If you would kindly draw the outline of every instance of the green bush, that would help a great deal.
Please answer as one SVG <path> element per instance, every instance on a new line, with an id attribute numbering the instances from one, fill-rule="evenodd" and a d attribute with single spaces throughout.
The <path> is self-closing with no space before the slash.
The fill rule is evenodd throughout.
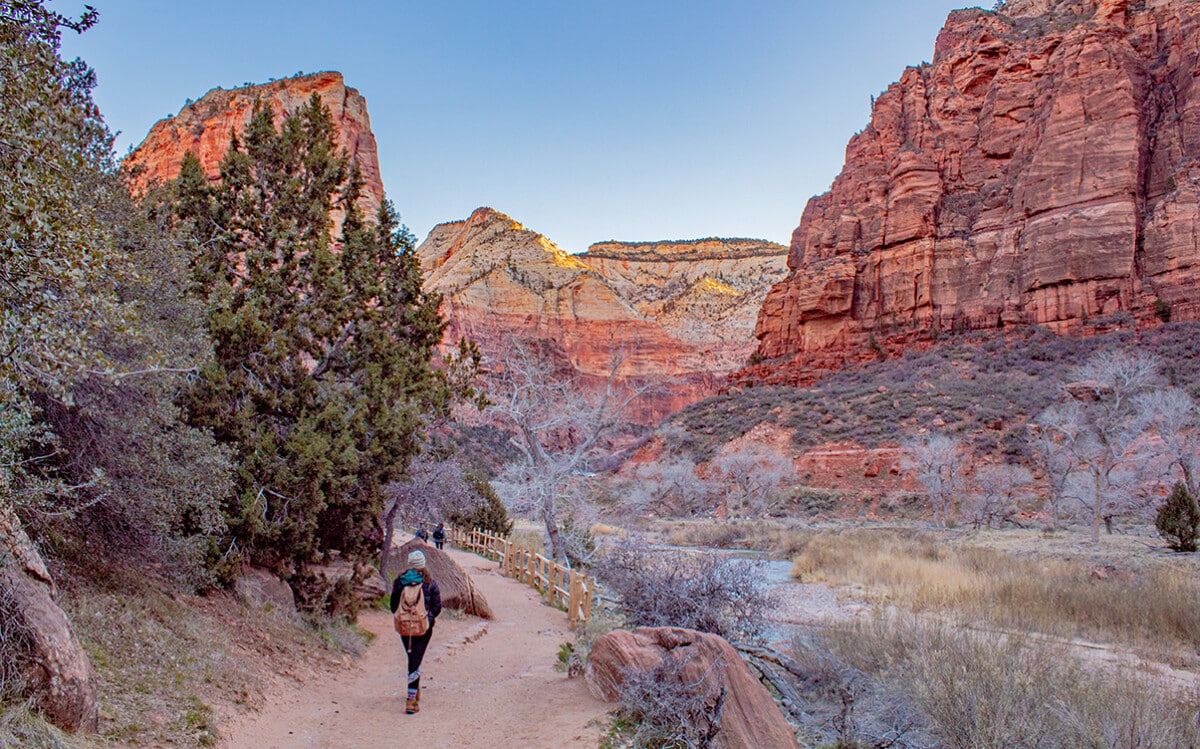
<path id="1" fill-rule="evenodd" d="M 1170 548 L 1178 552 L 1196 552 L 1198 547 L 1197 543 L 1200 538 L 1200 514 L 1197 510 L 1195 501 L 1182 482 L 1177 482 L 1167 500 L 1159 507 L 1156 517 L 1155 524 L 1159 533 L 1167 542 Z"/>
<path id="2" fill-rule="evenodd" d="M 466 529 L 478 529 L 491 532 L 497 535 L 506 536 L 512 531 L 513 524 L 503 503 L 486 477 L 480 474 L 468 472 L 465 479 L 481 500 L 468 511 L 451 513 L 448 517 L 449 522 L 455 526 Z"/>

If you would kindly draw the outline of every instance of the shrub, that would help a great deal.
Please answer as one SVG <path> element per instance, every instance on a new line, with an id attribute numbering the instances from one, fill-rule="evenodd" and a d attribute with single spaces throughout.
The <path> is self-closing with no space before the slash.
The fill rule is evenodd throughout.
<path id="1" fill-rule="evenodd" d="M 632 626 L 675 626 L 716 634 L 734 642 L 758 640 L 763 635 L 769 604 L 768 596 L 752 562 L 723 557 L 710 553 L 691 553 L 675 550 L 653 550 L 639 541 L 614 548 L 602 556 L 594 569 L 596 576 L 617 595 L 628 624 Z"/>
<path id="2" fill-rule="evenodd" d="M 627 672 L 619 690 L 618 725 L 629 725 L 624 745 L 648 749 L 703 749 L 711 746 L 719 730 L 727 691 L 722 678 L 708 678 L 707 672 L 694 682 L 686 677 L 687 659 L 667 657 L 651 670 Z M 710 668 L 724 669 L 724 663 L 716 662 Z"/>
<path id="3" fill-rule="evenodd" d="M 486 477 L 478 473 L 468 472 L 465 479 L 479 499 L 469 510 L 449 513 L 448 520 L 452 525 L 467 529 L 479 529 L 503 536 L 511 534 L 513 523 L 506 508 Z"/>
<path id="4" fill-rule="evenodd" d="M 1162 299 L 1156 299 L 1153 305 L 1154 314 L 1163 322 L 1166 323 L 1171 322 L 1172 310 L 1171 304 Z"/>
<path id="5" fill-rule="evenodd" d="M 1167 542 L 1169 547 L 1177 552 L 1197 552 L 1197 542 L 1200 535 L 1200 512 L 1197 512 L 1195 501 L 1182 482 L 1177 482 L 1174 486 L 1171 494 L 1157 512 L 1155 523 L 1158 532 Z"/>
<path id="6" fill-rule="evenodd" d="M 959 747 L 1179 747 L 1196 746 L 1200 736 L 1194 717 L 1198 706 L 1195 694 L 1187 695 L 1119 665 L 1090 666 L 1064 646 L 1047 646 L 1012 635 L 1003 637 L 908 619 L 878 619 L 873 622 L 841 625 L 824 632 L 818 645 L 838 661 L 865 674 L 912 700 L 931 733 L 943 739 L 939 745 Z"/>

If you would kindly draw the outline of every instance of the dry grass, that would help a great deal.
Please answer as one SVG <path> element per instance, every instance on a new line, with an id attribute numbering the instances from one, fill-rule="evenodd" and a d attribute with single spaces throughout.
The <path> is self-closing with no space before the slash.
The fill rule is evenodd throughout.
<path id="1" fill-rule="evenodd" d="M 813 646 L 797 646 L 797 658 L 843 694 L 840 684 L 850 679 L 867 679 L 895 696 L 891 703 L 904 705 L 905 721 L 917 733 L 929 732 L 945 746 L 990 748 L 1027 747 L 1194 747 L 1200 745 L 1200 729 L 1195 720 L 1200 701 L 1197 691 L 1172 689 L 1130 669 L 1098 671 L 1060 647 L 1048 646 L 1016 637 L 995 638 L 909 618 L 891 618 L 838 626 L 824 632 Z M 840 727 L 847 723 L 844 699 Z"/>
<path id="2" fill-rule="evenodd" d="M 1159 649 L 1200 649 L 1200 618 L 1195 615 L 1195 602 L 1200 599 L 1200 584 L 1194 570 L 1166 557 L 1144 557 L 1124 568 L 1104 567 L 1104 578 L 1097 577 L 1095 560 L 1043 557 L 974 545 L 979 539 L 961 538 L 951 541 L 935 534 L 893 529 L 811 534 L 793 561 L 793 576 L 807 582 L 862 585 L 880 601 L 914 611 L 957 614 L 998 626 L 1067 637 L 1085 637 Z"/>

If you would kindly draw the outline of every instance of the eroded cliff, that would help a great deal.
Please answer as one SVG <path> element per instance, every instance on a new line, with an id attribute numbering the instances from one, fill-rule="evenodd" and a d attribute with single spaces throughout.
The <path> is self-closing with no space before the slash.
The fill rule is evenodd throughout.
<path id="1" fill-rule="evenodd" d="M 217 179 L 220 163 L 229 149 L 231 133 L 241 133 L 251 118 L 256 101 L 272 108 L 278 120 L 286 113 L 295 111 L 315 93 L 330 110 L 337 127 L 336 142 L 352 161 L 357 163 L 364 179 L 362 208 L 372 213 L 379 207 L 384 195 L 375 138 L 372 132 L 365 99 L 357 90 L 346 86 L 342 74 L 335 72 L 319 72 L 230 90 L 216 88 L 181 109 L 178 115 L 158 121 L 142 143 L 126 157 L 123 163 L 134 175 L 136 186 L 141 187 L 153 181 L 167 181 L 177 177 L 184 156 L 189 150 L 197 156 L 206 174 Z"/>
<path id="2" fill-rule="evenodd" d="M 809 382 L 821 371 L 935 337 L 942 331 L 1038 324 L 1063 333 L 1106 315 L 1130 314 L 1148 324 L 1167 313 L 1177 320 L 1200 319 L 1200 90 L 1194 85 L 1200 58 L 1200 4 L 1178 0 L 1013 0 L 996 12 L 973 9 L 952 12 L 937 40 L 932 63 L 910 68 L 875 101 L 870 124 L 847 145 L 845 166 L 828 192 L 809 201 L 791 242 L 788 279 L 770 289 L 757 320 L 757 364 L 744 372 L 750 379 Z"/>
<path id="3" fill-rule="evenodd" d="M 446 341 L 452 343 L 464 336 L 476 341 L 488 358 L 500 359 L 514 336 L 554 342 L 579 374 L 598 381 L 608 376 L 614 354 L 624 358 L 618 372 L 622 381 L 652 381 L 662 385 L 642 399 L 636 419 L 648 423 L 715 392 L 752 350 L 754 313 L 770 283 L 783 277 L 786 248 L 757 240 L 701 240 L 693 242 L 594 245 L 586 255 L 569 255 L 547 238 L 494 209 L 480 208 L 466 220 L 437 225 L 418 249 L 427 287 L 444 295 L 443 312 L 451 322 Z"/>

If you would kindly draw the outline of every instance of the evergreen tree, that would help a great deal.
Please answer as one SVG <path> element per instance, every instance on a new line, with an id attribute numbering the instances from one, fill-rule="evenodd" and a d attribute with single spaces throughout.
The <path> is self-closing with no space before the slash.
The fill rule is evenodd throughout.
<path id="1" fill-rule="evenodd" d="M 233 137 L 214 189 L 207 184 L 194 157 L 186 160 L 176 185 L 176 215 L 191 227 L 202 250 L 193 269 L 196 286 L 208 303 L 208 328 L 217 348 L 214 363 L 203 369 L 189 404 L 193 418 L 236 451 L 236 493 L 224 506 L 229 533 L 220 552 L 225 559 L 238 554 L 287 572 L 334 549 L 362 557 L 382 538 L 376 520 L 383 504 L 382 487 L 402 474 L 418 447 L 425 414 L 444 405 L 456 381 L 430 364 L 444 325 L 438 314 L 439 298 L 423 291 L 411 235 L 399 225 L 392 207 L 385 202 L 374 222 L 365 222 L 358 207 L 362 181 L 334 145 L 334 122 L 317 94 L 276 129 L 271 111 L 258 105 L 241 138 Z M 330 239 L 335 205 L 344 213 L 339 246 Z"/>
<path id="2" fill-rule="evenodd" d="M 1167 542 L 1170 548 L 1178 552 L 1196 552 L 1200 535 L 1200 513 L 1196 509 L 1195 502 L 1183 482 L 1177 482 L 1174 486 L 1171 494 L 1157 512 L 1155 524 L 1159 533 Z"/>

